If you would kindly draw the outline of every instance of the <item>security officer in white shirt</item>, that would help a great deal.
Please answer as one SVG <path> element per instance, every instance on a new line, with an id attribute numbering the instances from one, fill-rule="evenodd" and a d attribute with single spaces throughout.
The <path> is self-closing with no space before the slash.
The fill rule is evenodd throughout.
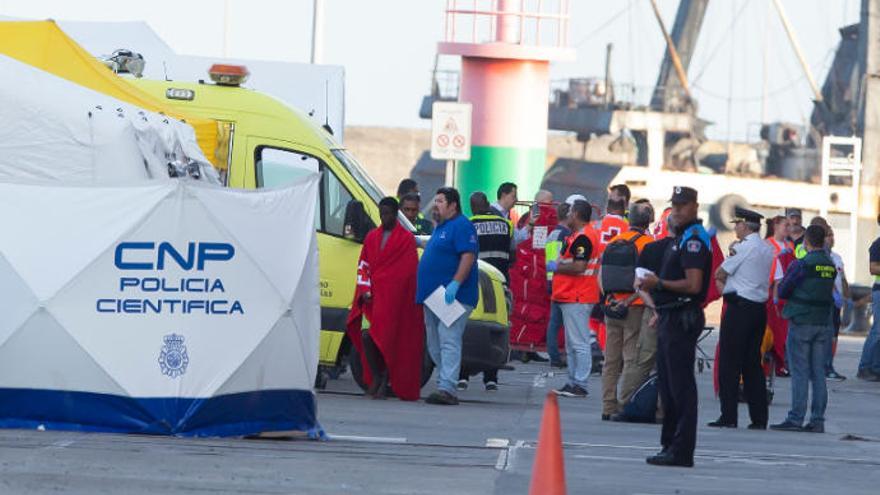
<path id="1" fill-rule="evenodd" d="M 736 428 L 740 376 L 743 377 L 744 392 L 748 403 L 751 422 L 748 429 L 767 429 L 768 408 L 766 384 L 761 364 L 760 348 L 767 322 L 766 303 L 769 294 L 770 272 L 773 266 L 774 249 L 762 240 L 759 233 L 763 216 L 753 211 L 738 207 L 735 211 L 735 232 L 740 241 L 735 248 L 735 254 L 725 260 L 714 275 L 723 295 L 726 308 L 722 318 L 719 342 L 719 356 L 718 371 L 721 418 L 708 424 L 713 427 Z"/>

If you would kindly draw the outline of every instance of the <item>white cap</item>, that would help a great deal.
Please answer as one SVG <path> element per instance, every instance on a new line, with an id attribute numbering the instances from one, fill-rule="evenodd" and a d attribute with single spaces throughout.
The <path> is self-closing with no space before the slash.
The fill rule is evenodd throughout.
<path id="1" fill-rule="evenodd" d="M 573 194 L 569 196 L 568 196 L 565 201 L 566 204 L 572 205 L 577 201 L 587 201 L 585 197 L 579 194 Z"/>

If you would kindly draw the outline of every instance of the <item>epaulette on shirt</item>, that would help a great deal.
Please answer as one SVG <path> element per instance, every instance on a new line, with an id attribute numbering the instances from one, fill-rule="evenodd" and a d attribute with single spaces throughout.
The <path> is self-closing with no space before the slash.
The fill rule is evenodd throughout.
<path id="1" fill-rule="evenodd" d="M 711 240 L 710 236 L 703 226 L 704 225 L 698 223 L 689 227 L 685 233 L 681 238 L 679 249 L 684 249 L 687 242 L 692 239 L 697 238 L 708 248 L 711 246 Z"/>

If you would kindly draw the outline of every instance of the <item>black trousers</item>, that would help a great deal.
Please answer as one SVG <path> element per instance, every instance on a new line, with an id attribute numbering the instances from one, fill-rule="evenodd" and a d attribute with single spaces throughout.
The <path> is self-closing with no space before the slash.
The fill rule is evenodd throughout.
<path id="1" fill-rule="evenodd" d="M 485 384 L 489 382 L 498 382 L 498 369 L 491 369 L 483 372 L 483 383 Z M 469 380 L 471 374 L 465 368 L 461 368 L 460 371 L 459 380 Z"/>
<path id="2" fill-rule="evenodd" d="M 698 399 L 694 368 L 696 343 L 705 325 L 704 313 L 700 307 L 686 307 L 678 309 L 659 311 L 657 352 L 658 386 L 664 414 L 661 436 L 661 446 L 680 460 L 692 460 L 696 443 L 697 417 Z"/>
<path id="3" fill-rule="evenodd" d="M 718 364 L 719 394 L 721 406 L 721 421 L 736 424 L 738 420 L 738 404 L 740 375 L 743 379 L 743 390 L 748 403 L 750 419 L 752 423 L 766 425 L 768 420 L 768 409 L 766 383 L 762 367 L 760 350 L 767 323 L 766 303 L 757 303 L 735 295 L 725 295 L 727 306 L 722 320 L 719 341 L 719 360 Z"/>

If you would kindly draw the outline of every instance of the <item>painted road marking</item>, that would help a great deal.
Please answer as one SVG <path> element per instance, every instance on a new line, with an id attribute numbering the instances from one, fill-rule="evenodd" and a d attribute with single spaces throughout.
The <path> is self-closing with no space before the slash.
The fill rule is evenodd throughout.
<path id="1" fill-rule="evenodd" d="M 510 443 L 509 439 L 497 438 L 487 438 L 486 441 L 485 446 L 491 448 L 507 448 Z"/>
<path id="2" fill-rule="evenodd" d="M 400 444 L 408 443 L 406 437 L 378 437 L 364 436 L 342 435 L 337 435 L 327 435 L 331 440 L 357 442 L 368 443 Z"/>
<path id="3" fill-rule="evenodd" d="M 784 454 L 764 452 L 727 451 L 698 449 L 695 456 L 707 459 L 723 459 L 737 462 L 770 465 L 785 465 L 806 466 L 809 461 L 822 462 L 834 462 L 853 463 L 880 466 L 880 460 L 874 459 L 793 454 Z M 564 442 L 563 447 L 568 448 L 596 448 L 623 449 L 645 451 L 656 451 L 657 446 L 598 444 L 575 442 Z M 535 442 L 531 442 L 525 447 L 534 448 Z"/>
<path id="4" fill-rule="evenodd" d="M 535 388 L 545 388 L 546 386 L 546 376 L 544 373 L 540 373 L 535 376 L 533 380 L 532 386 Z"/>

